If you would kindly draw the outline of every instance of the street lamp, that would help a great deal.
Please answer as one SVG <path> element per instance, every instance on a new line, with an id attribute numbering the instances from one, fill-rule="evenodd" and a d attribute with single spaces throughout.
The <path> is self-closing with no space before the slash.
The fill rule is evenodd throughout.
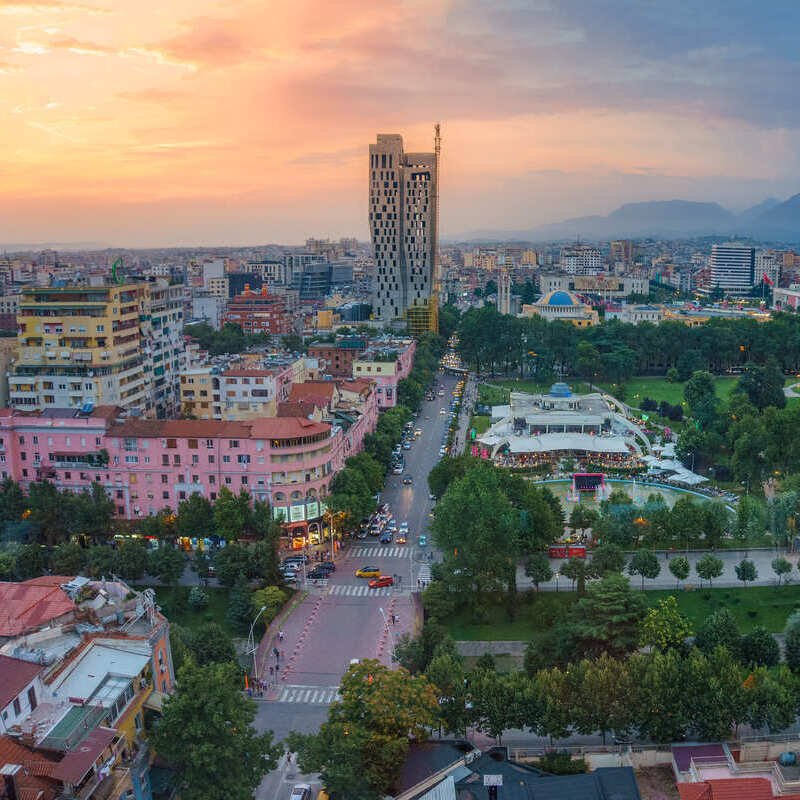
<path id="1" fill-rule="evenodd" d="M 254 639 L 254 628 L 261 615 L 265 612 L 267 608 L 266 606 L 262 606 L 255 617 L 250 627 L 248 638 L 248 653 L 253 655 L 254 675 L 256 682 L 258 681 L 258 662 L 256 653 L 257 649 Z"/>

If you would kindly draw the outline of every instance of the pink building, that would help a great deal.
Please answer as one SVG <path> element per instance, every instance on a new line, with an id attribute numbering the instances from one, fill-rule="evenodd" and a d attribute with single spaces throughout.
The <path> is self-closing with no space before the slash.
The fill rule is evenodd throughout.
<path id="1" fill-rule="evenodd" d="M 357 379 L 366 379 L 374 381 L 377 385 L 377 402 L 380 409 L 393 408 L 397 403 L 397 386 L 400 380 L 408 377 L 413 366 L 416 343 L 414 339 L 401 339 L 373 344 L 353 362 L 353 377 Z"/>
<path id="2" fill-rule="evenodd" d="M 114 501 L 119 518 L 134 519 L 152 514 L 166 507 L 174 509 L 193 492 L 215 500 L 223 485 L 236 494 L 243 488 L 256 499 L 270 502 L 277 517 L 285 522 L 288 536 L 318 536 L 322 530 L 322 516 L 331 478 L 363 439 L 363 428 L 350 445 L 340 426 L 299 417 L 282 417 L 233 422 L 210 420 L 148 420 L 118 416 L 122 412 L 112 407 L 99 407 L 86 414 L 57 409 L 29 414 L 0 409 L 0 474 L 26 485 L 38 480 L 48 480 L 61 489 L 79 491 L 97 481 Z"/>

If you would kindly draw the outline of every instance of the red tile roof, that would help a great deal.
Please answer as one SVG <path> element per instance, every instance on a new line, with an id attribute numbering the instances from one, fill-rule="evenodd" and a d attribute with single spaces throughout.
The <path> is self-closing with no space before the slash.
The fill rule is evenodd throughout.
<path id="1" fill-rule="evenodd" d="M 109 746 L 118 733 L 114 730 L 100 727 L 94 730 L 83 740 L 77 748 L 66 753 L 62 759 L 53 766 L 50 775 L 66 783 L 79 784 L 95 762 Z"/>
<path id="2" fill-rule="evenodd" d="M 313 382 L 298 383 L 292 384 L 289 397 L 289 401 L 301 401 L 305 400 L 330 402 L 333 398 L 336 387 L 333 381 L 323 381 Z"/>
<path id="3" fill-rule="evenodd" d="M 254 369 L 250 370 L 246 369 L 229 369 L 222 372 L 222 377 L 269 377 L 275 374 L 274 370 L 264 369 Z"/>
<path id="4" fill-rule="evenodd" d="M 30 750 L 4 734 L 0 739 L 0 767 L 9 764 L 18 764 L 24 767 L 15 777 L 20 797 L 30 797 L 42 800 L 51 800 L 55 798 L 58 785 L 54 782 L 43 777 L 38 777 L 35 773 L 48 773 L 52 763 L 40 753 Z M 34 767 L 44 767 L 38 769 Z"/>
<path id="5" fill-rule="evenodd" d="M 283 402 L 278 404 L 277 409 L 277 416 L 283 418 L 307 417 L 313 414 L 317 407 L 315 403 L 304 401 L 298 401 L 296 402 Z"/>
<path id="6" fill-rule="evenodd" d="M 0 582 L 0 637 L 11 637 L 36 629 L 74 610 L 74 604 L 60 586 L 46 583 L 40 584 L 35 581 L 24 583 Z"/>
<path id="7" fill-rule="evenodd" d="M 39 673 L 43 669 L 41 665 L 5 656 L 0 654 L 0 709 L 4 708 L 12 702 Z"/>
<path id="8" fill-rule="evenodd" d="M 677 786 L 681 800 L 773 800 L 776 796 L 773 791 L 771 782 L 765 778 L 754 778 L 745 778 L 717 779 L 694 783 L 678 783 Z M 779 800 L 798 800 L 798 795 L 787 796 L 783 795 Z"/>
<path id="9" fill-rule="evenodd" d="M 257 438 L 271 438 L 282 439 L 306 437 L 331 431 L 328 423 L 315 422 L 302 417 L 286 418 L 279 418 L 261 418 L 252 422 L 253 436 Z"/>

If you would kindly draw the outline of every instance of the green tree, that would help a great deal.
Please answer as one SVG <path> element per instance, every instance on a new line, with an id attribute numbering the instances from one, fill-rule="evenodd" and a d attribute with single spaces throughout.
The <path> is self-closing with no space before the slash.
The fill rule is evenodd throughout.
<path id="1" fill-rule="evenodd" d="M 739 657 L 744 664 L 752 667 L 759 666 L 771 667 L 777 665 L 780 660 L 780 648 L 774 636 L 762 626 L 757 626 L 749 633 L 741 637 L 739 649 Z"/>
<path id="2" fill-rule="evenodd" d="M 235 495 L 224 485 L 220 490 L 214 506 L 213 520 L 217 534 L 228 542 L 235 541 L 249 529 L 251 521 L 250 495 L 245 491 Z"/>
<path id="3" fill-rule="evenodd" d="M 568 579 L 572 581 L 579 597 L 585 595 L 586 591 L 586 580 L 594 575 L 590 565 L 583 558 L 573 557 L 560 565 L 559 573 Z"/>
<path id="4" fill-rule="evenodd" d="M 344 514 L 344 524 L 347 529 L 354 529 L 361 520 L 369 516 L 374 510 L 376 505 L 374 495 L 363 473 L 358 469 L 351 467 L 345 467 L 334 475 L 330 485 L 330 493 L 326 500 L 328 507 L 332 512 Z"/>
<path id="5" fill-rule="evenodd" d="M 415 638 L 406 633 L 399 636 L 395 645 L 393 657 L 395 661 L 412 674 L 417 674 L 426 670 L 435 653 L 444 647 L 455 652 L 455 646 L 446 629 L 436 621 L 429 621 L 422 628 L 421 632 Z"/>
<path id="6" fill-rule="evenodd" d="M 155 538 L 162 542 L 173 542 L 176 536 L 176 517 L 170 508 L 164 508 L 154 514 L 151 514 L 141 519 L 138 524 L 140 532 L 145 536 Z"/>
<path id="7" fill-rule="evenodd" d="M 779 556 L 772 560 L 771 566 L 777 577 L 777 585 L 780 586 L 782 582 L 784 582 L 785 578 L 792 570 L 792 565 L 790 561 L 783 556 Z"/>
<path id="8" fill-rule="evenodd" d="M 569 518 L 569 527 L 574 531 L 581 530 L 582 532 L 589 528 L 591 528 L 597 523 L 599 516 L 596 510 L 582 504 L 576 504 L 573 508 Z"/>
<path id="9" fill-rule="evenodd" d="M 116 553 L 114 549 L 107 545 L 100 544 L 89 547 L 86 552 L 86 568 L 88 575 L 95 578 L 106 577 L 110 577 L 115 570 L 115 559 Z"/>
<path id="10" fill-rule="evenodd" d="M 177 770 L 181 780 L 180 793 L 185 800 L 218 800 L 221 796 L 233 800 L 250 800 L 265 773 L 275 768 L 280 750 L 273 742 L 271 732 L 257 734 L 253 727 L 255 704 L 240 692 L 240 679 L 235 666 L 227 663 L 211 663 L 204 666 L 195 665 L 189 661 L 181 668 L 175 694 L 165 700 L 162 718 L 151 735 L 152 744 L 161 757 Z"/>
<path id="11" fill-rule="evenodd" d="M 551 580 L 553 576 L 553 572 L 551 567 L 549 558 L 543 553 L 535 553 L 528 557 L 525 566 L 525 573 L 532 581 L 537 592 L 538 592 L 540 583 L 545 583 Z"/>
<path id="12" fill-rule="evenodd" d="M 266 609 L 262 618 L 266 624 L 269 624 L 278 614 L 286 602 L 287 597 L 285 592 L 276 586 L 268 586 L 254 592 L 252 596 L 252 610 L 253 618 L 258 613 L 262 607 Z"/>
<path id="13" fill-rule="evenodd" d="M 687 382 L 684 388 L 684 397 L 690 408 L 692 415 L 697 421 L 701 429 L 707 428 L 717 417 L 717 401 L 713 376 L 705 371 L 696 371 Z"/>
<path id="14" fill-rule="evenodd" d="M 669 560 L 668 567 L 670 572 L 676 580 L 676 590 L 680 582 L 686 580 L 690 573 L 690 564 L 688 558 L 684 556 L 675 556 Z"/>
<path id="15" fill-rule="evenodd" d="M 148 554 L 146 546 L 138 540 L 125 540 L 114 554 L 113 565 L 114 571 L 126 581 L 135 581 L 141 579 L 146 572 L 148 561 Z"/>
<path id="16" fill-rule="evenodd" d="M 227 620 L 231 627 L 242 633 L 247 632 L 253 620 L 252 605 L 252 592 L 245 575 L 240 573 L 233 586 L 230 593 L 227 614 Z"/>
<path id="17" fill-rule="evenodd" d="M 605 651 L 613 656 L 626 654 L 634 649 L 638 643 L 640 622 L 646 606 L 644 598 L 631 590 L 629 581 L 621 575 L 612 574 L 605 577 L 588 587 L 586 596 L 575 604 L 575 638 L 580 651 L 588 655 L 597 655 Z"/>
<path id="18" fill-rule="evenodd" d="M 69 525 L 73 533 L 81 534 L 89 537 L 96 541 L 103 541 L 110 535 L 114 514 L 116 509 L 113 501 L 106 493 L 105 489 L 97 482 L 93 482 L 90 488 L 70 498 L 67 507 L 71 507 L 72 519 Z"/>
<path id="19" fill-rule="evenodd" d="M 757 580 L 758 576 L 758 571 L 754 561 L 747 559 L 743 559 L 739 564 L 735 565 L 735 571 L 738 579 L 747 585 L 747 583 Z"/>
<path id="20" fill-rule="evenodd" d="M 78 575 L 83 569 L 86 562 L 86 551 L 76 543 L 70 542 L 65 542 L 55 547 L 50 557 L 50 566 L 53 573 L 58 575 L 73 576 Z"/>
<path id="21" fill-rule="evenodd" d="M 38 524 L 40 528 L 44 544 L 51 547 L 69 538 L 71 524 L 75 523 L 73 495 L 63 496 L 54 485 L 48 482 L 36 482 L 29 485 L 27 502 L 30 513 L 29 518 Z"/>
<path id="22" fill-rule="evenodd" d="M 676 598 L 671 595 L 659 601 L 656 607 L 649 609 L 642 623 L 640 639 L 641 644 L 655 649 L 664 650 L 682 647 L 687 637 L 692 634 L 692 627 L 687 617 L 680 612 Z"/>
<path id="23" fill-rule="evenodd" d="M 695 569 L 701 580 L 707 580 L 713 586 L 713 579 L 718 577 L 722 574 L 724 567 L 723 561 L 709 553 L 707 553 L 698 560 L 695 565 Z"/>
<path id="24" fill-rule="evenodd" d="M 217 551 L 214 556 L 214 564 L 218 580 L 221 585 L 229 588 L 233 586 L 240 575 L 250 576 L 254 565 L 248 548 L 235 542 Z"/>
<path id="25" fill-rule="evenodd" d="M 403 667 L 392 670 L 373 660 L 366 660 L 351 666 L 340 683 L 340 700 L 331 705 L 328 719 L 316 734 L 291 734 L 287 739 L 288 746 L 298 753 L 298 763 L 303 772 L 319 771 L 324 785 L 330 793 L 349 798 L 374 798 L 385 794 L 396 779 L 407 755 L 410 739 L 426 737 L 428 729 L 438 724 L 438 705 L 435 689 L 424 675 L 410 675 Z"/>
<path id="26" fill-rule="evenodd" d="M 738 653 L 741 636 L 736 621 L 728 609 L 722 608 L 709 615 L 697 631 L 695 643 L 698 648 L 707 653 L 711 653 L 714 649 L 721 646 L 727 649 L 732 653 Z"/>
<path id="27" fill-rule="evenodd" d="M 439 699 L 439 708 L 442 726 L 446 732 L 463 736 L 473 716 L 467 704 L 468 697 L 463 660 L 454 650 L 447 651 L 437 648 L 436 652 L 425 672 L 427 678 L 436 688 Z"/>
<path id="28" fill-rule="evenodd" d="M 16 555 L 13 550 L 5 549 L 0 549 L 0 581 L 13 581 L 16 577 Z"/>
<path id="29" fill-rule="evenodd" d="M 784 650 L 785 660 L 789 668 L 795 673 L 800 672 L 800 612 L 796 611 L 788 617 L 784 630 L 785 642 Z"/>
<path id="30" fill-rule="evenodd" d="M 20 520 L 27 507 L 26 498 L 19 484 L 10 478 L 4 478 L 0 484 L 0 522 L 15 522 Z"/>
<path id="31" fill-rule="evenodd" d="M 763 366 L 750 364 L 737 384 L 736 391 L 744 393 L 755 407 L 762 410 L 770 406 L 784 408 L 786 404 L 786 398 L 783 391 L 784 383 L 784 374 L 775 358 L 770 358 Z"/>
<path id="32" fill-rule="evenodd" d="M 591 564 L 593 570 L 599 577 L 611 573 L 621 573 L 624 569 L 626 562 L 626 557 L 624 551 L 618 546 L 612 543 L 606 543 L 596 548 L 593 552 Z"/>
<path id="33" fill-rule="evenodd" d="M 366 452 L 362 451 L 356 455 L 348 458 L 345 463 L 346 467 L 357 470 L 363 477 L 371 494 L 374 495 L 381 491 L 384 485 L 385 477 L 385 471 L 382 466 L 373 456 Z"/>
<path id="34" fill-rule="evenodd" d="M 687 696 L 685 689 L 686 657 L 684 653 L 676 649 L 661 650 L 657 649 L 646 655 L 633 654 L 627 662 L 632 674 L 633 683 L 636 689 L 632 712 L 639 735 L 657 742 L 671 742 L 685 739 L 690 724 L 689 713 L 691 698 Z"/>
<path id="35" fill-rule="evenodd" d="M 746 698 L 748 705 L 747 723 L 755 729 L 767 728 L 771 733 L 786 730 L 794 723 L 796 715 L 796 682 L 792 673 L 784 665 L 773 669 L 757 667 L 745 681 Z"/>
<path id="36" fill-rule="evenodd" d="M 201 666 L 212 663 L 236 662 L 236 655 L 232 639 L 221 626 L 213 622 L 208 622 L 186 634 L 186 644 L 195 662 Z"/>
<path id="37" fill-rule="evenodd" d="M 186 500 L 179 502 L 175 527 L 177 534 L 182 537 L 191 537 L 206 538 L 216 534 L 214 509 L 210 501 L 200 493 L 194 492 Z"/>
<path id="38" fill-rule="evenodd" d="M 456 456 L 447 456 L 443 458 L 433 467 L 428 475 L 428 485 L 431 493 L 438 498 L 443 497 L 451 483 L 457 479 L 462 478 L 470 470 L 480 465 L 481 460 L 469 455 L 460 455 Z"/>
<path id="39" fill-rule="evenodd" d="M 209 599 L 208 592 L 204 590 L 201 586 L 193 586 L 189 592 L 188 601 L 189 607 L 196 611 L 204 610 L 208 605 Z"/>
<path id="40" fill-rule="evenodd" d="M 173 586 L 177 584 L 183 574 L 185 567 L 185 561 L 184 556 L 180 551 L 169 545 L 163 545 L 149 552 L 147 563 L 147 571 L 162 583 L 168 586 Z"/>
<path id="41" fill-rule="evenodd" d="M 645 579 L 654 579 L 660 574 L 661 566 L 657 556 L 653 551 L 645 550 L 639 550 L 634 553 L 628 566 L 628 570 L 631 575 L 641 575 L 641 587 L 644 591 L 644 583 Z"/>
<path id="42" fill-rule="evenodd" d="M 18 579 L 22 581 L 41 576 L 44 572 L 44 561 L 43 550 L 41 546 L 35 543 L 31 543 L 18 548 L 15 555 L 15 568 Z"/>

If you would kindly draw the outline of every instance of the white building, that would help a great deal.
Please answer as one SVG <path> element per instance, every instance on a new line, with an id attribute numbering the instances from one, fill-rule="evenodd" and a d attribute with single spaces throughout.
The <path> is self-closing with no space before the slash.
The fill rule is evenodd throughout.
<path id="1" fill-rule="evenodd" d="M 595 275 L 603 271 L 603 260 L 599 249 L 595 247 L 579 245 L 562 248 L 560 258 L 561 270 L 570 275 Z"/>
<path id="2" fill-rule="evenodd" d="M 646 322 L 658 325 L 663 318 L 663 312 L 661 308 L 655 306 L 645 305 L 624 305 L 617 308 L 607 308 L 605 314 L 605 320 L 617 319 L 624 323 L 636 325 Z"/>
<path id="3" fill-rule="evenodd" d="M 402 136 L 395 134 L 378 134 L 377 143 L 369 147 L 369 173 L 370 199 L 369 222 L 376 265 L 376 277 L 373 303 L 374 317 L 386 323 L 403 318 L 411 307 L 427 307 L 432 302 L 437 237 L 438 167 L 436 153 L 405 153 Z"/>
<path id="4" fill-rule="evenodd" d="M 710 286 L 711 290 L 720 289 L 726 294 L 739 295 L 748 294 L 754 285 L 755 273 L 755 253 L 754 248 L 735 243 L 713 244 L 710 262 L 711 275 Z"/>
<path id="5" fill-rule="evenodd" d="M 755 255 L 755 268 L 754 283 L 759 284 L 763 282 L 767 282 L 773 286 L 778 286 L 780 281 L 782 269 L 782 254 L 771 251 L 758 251 Z"/>

